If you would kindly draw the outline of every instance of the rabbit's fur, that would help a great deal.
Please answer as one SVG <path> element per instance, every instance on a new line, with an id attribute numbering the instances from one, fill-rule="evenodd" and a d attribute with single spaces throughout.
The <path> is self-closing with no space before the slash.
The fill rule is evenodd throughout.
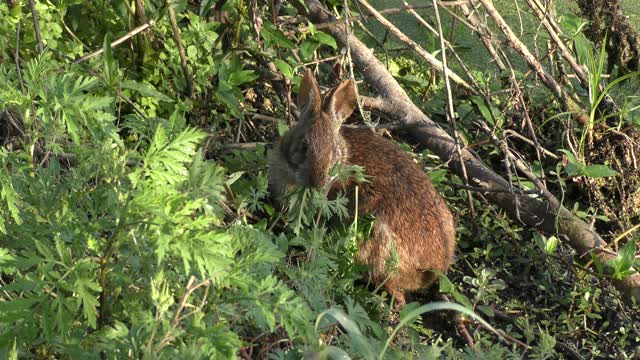
<path id="1" fill-rule="evenodd" d="M 283 137 L 270 155 L 269 185 L 276 198 L 281 199 L 290 187 L 296 185 L 318 188 L 329 187 L 329 197 L 334 196 L 337 191 L 345 192 L 350 200 L 350 205 L 354 205 L 354 187 L 358 185 L 358 210 L 360 214 L 373 213 L 375 219 L 369 239 L 359 245 L 358 261 L 368 265 L 370 277 L 378 286 L 385 281 L 384 286 L 396 299 L 399 307 L 405 303 L 404 291 L 428 288 L 437 278 L 437 272 L 446 272 L 454 256 L 455 240 L 455 228 L 452 216 L 446 204 L 421 168 L 398 146 L 366 129 L 357 129 L 341 127 L 343 121 L 350 116 L 356 105 L 355 83 L 351 80 L 344 81 L 322 98 L 319 87 L 310 71 L 306 71 L 298 95 L 298 107 L 301 114 L 299 123 Z M 369 182 L 356 184 L 354 180 L 343 183 L 330 179 L 329 170 L 338 163 L 362 166 Z M 385 271 L 385 263 L 394 245 L 400 260 L 398 268 L 390 279 Z"/>

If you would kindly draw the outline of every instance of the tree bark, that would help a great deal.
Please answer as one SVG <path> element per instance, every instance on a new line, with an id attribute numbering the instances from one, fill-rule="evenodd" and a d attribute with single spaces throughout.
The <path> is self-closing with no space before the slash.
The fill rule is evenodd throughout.
<path id="1" fill-rule="evenodd" d="M 363 106 L 371 108 L 382 113 L 387 117 L 409 126 L 412 135 L 444 161 L 448 161 L 452 170 L 462 177 L 462 162 L 464 162 L 470 183 L 486 189 L 499 190 L 498 192 L 488 192 L 484 195 L 487 199 L 505 210 L 510 217 L 522 224 L 548 232 L 564 235 L 572 248 L 582 255 L 594 251 L 604 262 L 613 256 L 597 250 L 605 244 L 599 235 L 585 222 L 558 203 L 556 198 L 549 199 L 537 198 L 509 191 L 511 187 L 508 181 L 497 174 L 467 149 L 462 149 L 459 157 L 457 152 L 454 139 L 416 106 L 386 68 L 358 38 L 346 32 L 344 24 L 335 21 L 331 13 L 317 0 L 305 0 L 308 12 L 299 6 L 300 13 L 307 13 L 308 18 L 315 23 L 334 23 L 325 29 L 343 46 L 349 45 L 353 62 L 368 83 L 380 93 L 378 98 L 363 102 Z M 640 274 L 613 282 L 624 295 L 626 300 L 634 298 L 640 302 Z"/>

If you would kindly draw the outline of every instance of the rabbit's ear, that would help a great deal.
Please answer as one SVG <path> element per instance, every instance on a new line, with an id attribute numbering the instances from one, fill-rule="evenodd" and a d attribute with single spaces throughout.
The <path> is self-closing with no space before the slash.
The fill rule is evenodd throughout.
<path id="1" fill-rule="evenodd" d="M 356 104 L 356 93 L 355 82 L 350 79 L 343 82 L 335 88 L 326 96 L 323 108 L 326 113 L 333 114 L 335 119 L 339 122 L 338 126 L 351 115 L 355 108 Z"/>
<path id="2" fill-rule="evenodd" d="M 297 98 L 297 105 L 300 112 L 301 121 L 305 121 L 313 119 L 313 114 L 319 114 L 321 110 L 321 99 L 319 87 L 311 71 L 307 69 L 303 77 L 299 92 Z"/>

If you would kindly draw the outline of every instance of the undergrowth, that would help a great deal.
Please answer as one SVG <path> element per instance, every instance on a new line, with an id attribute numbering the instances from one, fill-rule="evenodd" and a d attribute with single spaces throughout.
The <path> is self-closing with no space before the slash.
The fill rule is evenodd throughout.
<path id="1" fill-rule="evenodd" d="M 110 41 L 126 33 L 133 4 L 123 1 L 35 2 L 45 49 L 40 54 L 27 1 L 9 8 L 6 2 L 0 2 L 0 141 L 0 353 L 3 358 L 256 358 L 287 359 L 310 358 L 541 359 L 569 357 L 573 350 L 588 358 L 631 358 L 640 341 L 639 308 L 625 305 L 607 279 L 583 268 L 573 251 L 555 236 L 523 228 L 475 195 L 470 209 L 460 180 L 426 150 L 401 144 L 424 167 L 457 216 L 458 256 L 451 271 L 440 280 L 439 290 L 459 304 L 436 302 L 430 294 L 419 295 L 399 313 L 392 310 L 388 294 L 366 283 L 363 268 L 353 262 L 357 242 L 365 238 L 374 219 L 349 215 L 346 198 L 327 199 L 323 193 L 300 188 L 289 197 L 285 211 L 276 206 L 267 191 L 266 142 L 274 140 L 276 124 L 249 117 L 261 111 L 286 117 L 287 99 L 264 77 L 264 60 L 273 57 L 288 91 L 298 82 L 299 65 L 337 48 L 334 38 L 316 29 L 289 37 L 272 25 L 268 9 L 259 9 L 263 23 L 258 40 L 242 0 L 230 0 L 213 9 L 214 1 L 174 2 L 195 93 L 189 97 L 180 57 L 163 1 L 145 1 L 146 14 L 155 20 L 151 30 L 128 45 L 111 48 Z M 395 60 L 396 75 L 417 100 L 430 85 L 424 78 L 403 76 L 402 71 L 422 68 L 409 57 Z M 463 120 L 496 112 L 477 99 L 461 101 L 459 111 Z M 456 330 L 452 310 L 462 313 L 476 347 L 472 349 Z M 71 60 L 98 48 L 104 52 L 91 60 L 74 65 Z M 615 275 L 623 276 L 633 269 L 621 256 Z M 483 145 L 477 150 L 497 162 L 495 149 Z M 253 150 L 237 150 L 238 141 L 257 141 Z M 443 98 L 428 100 L 424 107 L 437 109 Z M 575 211 L 589 217 L 595 213 L 576 204 Z M 506 120 L 500 117 L 491 123 L 499 129 Z M 295 14 L 293 7 L 285 6 L 284 13 Z M 342 169 L 356 177 L 358 169 Z M 463 135 L 471 139 L 476 135 L 467 130 Z M 558 164 L 557 177 L 566 175 Z"/>

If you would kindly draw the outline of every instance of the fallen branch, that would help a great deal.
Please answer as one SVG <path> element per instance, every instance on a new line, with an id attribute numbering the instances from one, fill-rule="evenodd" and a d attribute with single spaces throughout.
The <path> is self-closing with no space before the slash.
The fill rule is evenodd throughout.
<path id="1" fill-rule="evenodd" d="M 457 153 L 454 139 L 416 106 L 386 68 L 364 44 L 356 36 L 346 33 L 343 23 L 336 23 L 326 29 L 341 45 L 345 46 L 348 40 L 354 63 L 371 87 L 379 92 L 380 97 L 363 102 L 364 106 L 371 105 L 386 116 L 399 122 L 412 126 L 412 135 L 444 161 L 450 161 L 450 168 L 460 176 L 463 162 L 468 174 L 469 181 L 480 187 L 504 190 L 510 190 L 509 182 L 497 174 L 467 149 L 461 149 L 461 156 Z M 515 192 L 491 192 L 486 194 L 486 198 L 506 211 L 508 215 L 528 226 L 535 227 L 544 231 L 563 235 L 578 253 L 583 254 L 594 252 L 604 261 L 611 259 L 611 255 L 598 251 L 598 248 L 604 246 L 604 242 L 590 226 L 561 205 L 555 206 L 547 200 L 519 194 Z M 301 6 L 297 7 L 301 14 L 307 13 L 309 19 L 315 23 L 324 23 L 335 20 L 330 12 L 317 0 L 305 0 L 307 11 Z M 626 300 L 633 298 L 640 301 L 640 274 L 613 281 L 624 295 Z"/>

